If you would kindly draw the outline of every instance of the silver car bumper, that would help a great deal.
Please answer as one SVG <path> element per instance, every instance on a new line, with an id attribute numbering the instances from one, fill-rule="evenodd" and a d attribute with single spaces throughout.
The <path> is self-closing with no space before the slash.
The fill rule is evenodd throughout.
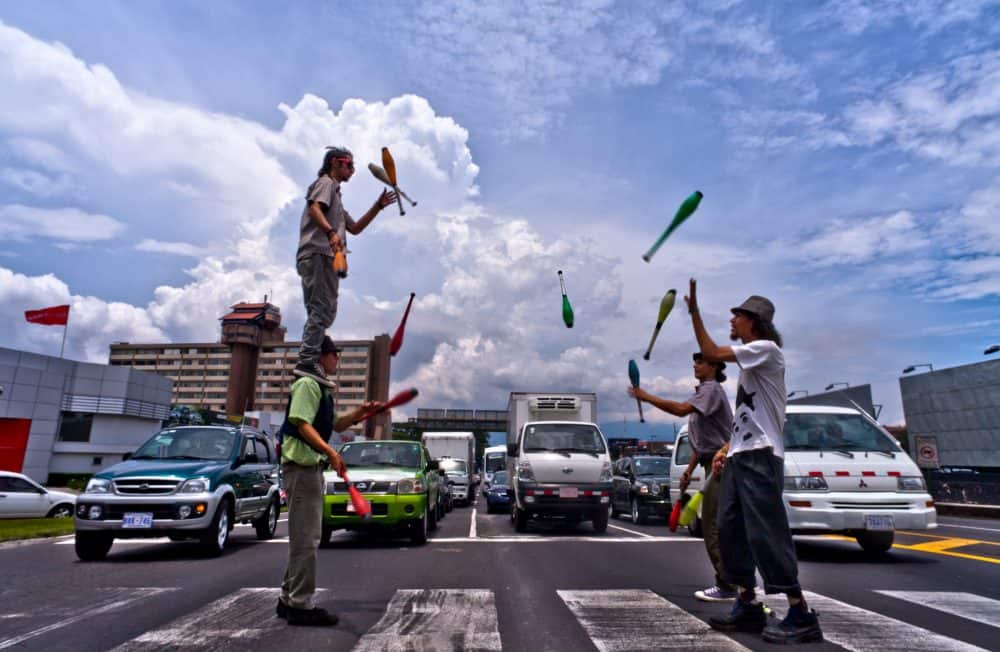
<path id="1" fill-rule="evenodd" d="M 110 494 L 82 494 L 78 497 L 74 520 L 76 531 L 88 531 L 118 532 L 134 536 L 143 536 L 144 532 L 162 534 L 168 531 L 189 530 L 201 530 L 209 528 L 224 492 L 194 494 L 175 494 L 160 496 L 126 496 Z M 152 527 L 144 528 L 124 527 L 123 521 L 125 513 L 153 513 Z M 101 506 L 101 518 L 81 517 L 81 511 L 88 516 L 92 506 Z M 177 511 L 183 505 L 192 506 L 192 516 L 181 519 Z M 205 506 L 202 514 L 198 515 L 194 512 L 199 504 Z"/>

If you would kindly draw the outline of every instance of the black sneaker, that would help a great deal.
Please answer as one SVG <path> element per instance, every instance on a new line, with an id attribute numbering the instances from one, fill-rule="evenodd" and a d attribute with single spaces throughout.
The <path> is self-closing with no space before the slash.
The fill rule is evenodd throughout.
<path id="1" fill-rule="evenodd" d="M 299 363 L 293 370 L 293 375 L 301 377 L 309 377 L 321 384 L 330 387 L 336 386 L 333 382 L 329 380 L 321 368 L 317 364 L 303 363 Z"/>
<path id="2" fill-rule="evenodd" d="M 814 610 L 805 611 L 799 606 L 790 607 L 786 616 L 779 624 L 775 618 L 763 631 L 763 639 L 768 642 L 778 644 L 799 644 L 823 641 L 823 635 L 818 620 L 818 615 Z"/>
<path id="3" fill-rule="evenodd" d="M 279 598 L 277 602 L 276 610 L 276 616 L 281 619 L 287 619 L 288 615 L 288 608 Z"/>
<path id="4" fill-rule="evenodd" d="M 758 602 L 752 603 L 746 603 L 737 599 L 730 612 L 727 616 L 714 616 L 709 619 L 710 626 L 715 630 L 730 632 L 735 631 L 759 633 L 764 629 L 767 623 L 767 617 L 764 605 Z"/>
<path id="5" fill-rule="evenodd" d="M 334 614 L 322 608 L 316 607 L 309 609 L 302 609 L 287 607 L 287 621 L 289 625 L 294 626 L 329 627 L 336 626 L 340 619 Z"/>

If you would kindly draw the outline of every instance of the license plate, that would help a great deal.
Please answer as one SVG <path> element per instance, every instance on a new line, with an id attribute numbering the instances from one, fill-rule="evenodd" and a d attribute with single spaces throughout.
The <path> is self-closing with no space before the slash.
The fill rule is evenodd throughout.
<path id="1" fill-rule="evenodd" d="M 894 520 L 892 515 L 866 515 L 866 520 L 865 525 L 867 530 L 882 531 L 894 531 Z"/>
<path id="2" fill-rule="evenodd" d="M 578 488 L 572 487 L 564 487 L 559 489 L 559 498 L 566 498 L 575 499 L 579 497 L 579 492 Z"/>
<path id="3" fill-rule="evenodd" d="M 123 518 L 122 527 L 125 528 L 151 528 L 153 523 L 153 513 L 125 513 Z"/>
<path id="4" fill-rule="evenodd" d="M 351 513 L 356 513 L 356 510 L 353 503 L 349 501 L 346 505 L 346 512 Z"/>

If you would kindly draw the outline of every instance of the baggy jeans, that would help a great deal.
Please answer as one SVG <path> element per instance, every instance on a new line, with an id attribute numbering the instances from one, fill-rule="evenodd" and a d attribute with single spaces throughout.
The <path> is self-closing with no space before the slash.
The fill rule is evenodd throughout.
<path id="1" fill-rule="evenodd" d="M 727 591 L 731 591 L 732 587 L 724 578 L 722 559 L 720 550 L 719 531 L 717 520 L 721 487 L 721 478 L 711 474 L 711 455 L 706 463 L 702 459 L 702 466 L 706 479 L 702 489 L 703 498 L 702 507 L 702 532 L 706 551 L 708 555 L 715 572 L 715 583 L 718 588 Z"/>
<path id="2" fill-rule="evenodd" d="M 324 489 L 323 465 L 303 466 L 292 463 L 284 463 L 282 468 L 288 504 L 288 562 L 281 589 L 281 600 L 286 606 L 302 609 L 311 609 L 316 588 L 316 575 L 317 553 L 321 538 Z"/>
<path id="3" fill-rule="evenodd" d="M 773 455 L 771 448 L 736 453 L 727 459 L 722 476 L 718 518 L 720 549 L 725 580 L 738 587 L 751 588 L 756 585 L 755 570 L 759 570 L 763 578 L 766 594 L 799 591 L 795 550 L 782 497 L 783 485 L 783 460 Z"/>
<path id="4" fill-rule="evenodd" d="M 307 313 L 307 318 L 304 326 L 299 357 L 300 364 L 318 364 L 323 338 L 327 330 L 334 322 L 337 312 L 339 284 L 339 278 L 333 268 L 332 258 L 321 254 L 314 254 L 297 261 L 297 272 L 301 278 L 305 308 Z"/>

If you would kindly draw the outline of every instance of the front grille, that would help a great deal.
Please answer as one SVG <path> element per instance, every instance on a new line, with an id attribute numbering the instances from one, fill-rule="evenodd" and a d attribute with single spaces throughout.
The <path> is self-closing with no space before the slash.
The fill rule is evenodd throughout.
<path id="1" fill-rule="evenodd" d="M 888 509 L 895 510 L 906 510 L 910 507 L 909 503 L 903 502 L 872 502 L 868 503 L 854 502 L 832 502 L 831 504 L 835 509 L 856 510 Z"/>
<path id="2" fill-rule="evenodd" d="M 154 519 L 177 519 L 176 506 L 169 504 L 147 504 L 137 503 L 135 504 L 106 504 L 102 513 L 101 520 L 120 520 L 124 518 L 125 513 L 152 513 Z"/>
<path id="3" fill-rule="evenodd" d="M 362 493 L 367 494 L 392 494 L 396 493 L 396 483 L 387 481 L 353 481 L 352 485 Z M 327 482 L 327 493 L 347 493 L 347 485 L 343 481 Z"/>
<path id="4" fill-rule="evenodd" d="M 333 516 L 351 516 L 356 514 L 352 512 L 347 512 L 347 503 L 337 503 L 330 506 L 330 514 Z M 386 516 L 388 513 L 388 505 L 385 503 L 372 503 L 372 516 Z"/>
<path id="5" fill-rule="evenodd" d="M 115 492 L 122 495 L 164 495 L 173 493 L 181 482 L 179 480 L 166 478 L 126 478 L 113 481 Z"/>

